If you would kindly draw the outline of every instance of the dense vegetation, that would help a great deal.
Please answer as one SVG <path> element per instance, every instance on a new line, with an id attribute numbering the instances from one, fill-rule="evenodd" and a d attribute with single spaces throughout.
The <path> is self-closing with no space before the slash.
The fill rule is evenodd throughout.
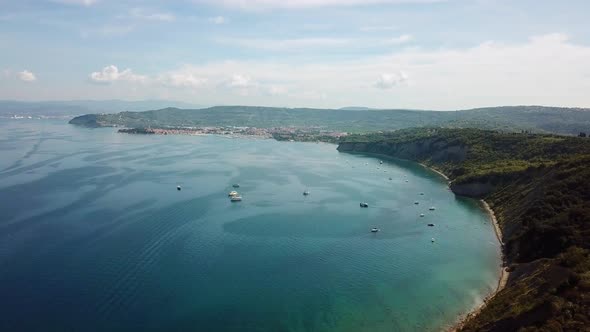
<path id="1" fill-rule="evenodd" d="M 440 169 L 452 179 L 451 188 L 457 193 L 486 199 L 494 209 L 503 232 L 507 269 L 511 272 L 507 286 L 492 299 L 481 313 L 467 321 L 463 331 L 588 331 L 590 326 L 590 166 L 590 138 L 548 135 L 504 133 L 472 129 L 421 128 L 388 133 L 349 136 L 338 148 L 342 151 L 373 152 L 419 161 Z"/>
<path id="2" fill-rule="evenodd" d="M 263 128 L 280 127 L 319 127 L 324 129 L 357 133 L 363 132 L 393 130 L 411 127 L 433 126 L 459 128 L 469 127 L 510 131 L 528 131 L 576 135 L 583 131 L 590 131 L 590 110 L 586 109 L 563 108 L 532 106 L 499 107 L 449 112 L 433 111 L 349 109 L 345 110 L 276 108 L 268 107 L 221 106 L 203 109 L 186 109 L 170 108 L 141 112 L 123 112 L 115 114 L 91 114 L 73 118 L 70 123 L 89 127 L 118 126 L 142 128 L 149 127 L 228 126 L 243 126 Z"/>

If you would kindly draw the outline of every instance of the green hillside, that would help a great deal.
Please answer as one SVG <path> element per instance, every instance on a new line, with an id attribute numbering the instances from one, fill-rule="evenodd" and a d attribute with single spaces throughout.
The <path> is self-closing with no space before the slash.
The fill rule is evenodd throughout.
<path id="1" fill-rule="evenodd" d="M 141 112 L 124 112 L 113 114 L 89 114 L 72 119 L 69 123 L 91 127 L 112 126 L 135 127 L 154 127 L 243 126 L 264 128 L 277 127 L 319 127 L 330 130 L 358 133 L 365 132 L 394 130 L 411 127 L 437 126 L 441 127 L 493 129 L 507 131 L 527 131 L 566 134 L 577 134 L 582 131 L 590 131 L 590 109 L 559 108 L 535 106 L 523 106 L 490 108 L 456 111 L 372 110 L 355 109 L 349 110 L 312 109 L 302 108 L 297 109 L 285 108 L 234 106 L 219 106 L 205 109 L 186 109 L 170 108 Z"/>

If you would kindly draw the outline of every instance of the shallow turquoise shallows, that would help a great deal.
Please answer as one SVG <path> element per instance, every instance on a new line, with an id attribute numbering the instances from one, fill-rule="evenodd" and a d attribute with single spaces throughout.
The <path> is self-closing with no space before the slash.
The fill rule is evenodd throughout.
<path id="1" fill-rule="evenodd" d="M 448 326 L 496 287 L 500 262 L 499 247 L 489 220 L 476 201 L 455 197 L 438 175 L 413 163 L 386 161 L 381 165 L 376 157 L 338 153 L 335 145 L 210 136 L 146 136 L 118 134 L 115 129 L 84 129 L 51 120 L 0 120 L 0 331 L 435 331 Z M 228 191 L 237 190 L 244 200 L 230 203 Z M 369 208 L 360 208 L 359 202 L 368 202 Z"/>

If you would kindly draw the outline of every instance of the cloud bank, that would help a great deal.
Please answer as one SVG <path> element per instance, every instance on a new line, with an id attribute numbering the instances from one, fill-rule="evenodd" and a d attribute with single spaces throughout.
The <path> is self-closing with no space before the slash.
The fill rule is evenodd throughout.
<path id="1" fill-rule="evenodd" d="M 290 106 L 335 107 L 354 104 L 361 104 L 372 107 L 403 107 L 437 109 L 451 109 L 503 104 L 583 105 L 590 90 L 590 47 L 573 43 L 567 35 L 556 33 L 532 37 L 524 43 L 503 43 L 488 41 L 469 48 L 426 50 L 415 48 L 401 50 L 389 54 L 342 61 L 294 62 L 285 60 L 235 61 L 221 61 L 198 64 L 189 64 L 154 77 L 134 74 L 131 70 L 118 71 L 115 66 L 108 66 L 90 76 L 97 81 L 118 81 L 131 87 L 142 82 L 148 86 L 142 91 L 146 97 L 162 94 L 162 87 L 175 88 L 167 90 L 165 96 L 176 99 L 211 104 L 240 104 Z"/>

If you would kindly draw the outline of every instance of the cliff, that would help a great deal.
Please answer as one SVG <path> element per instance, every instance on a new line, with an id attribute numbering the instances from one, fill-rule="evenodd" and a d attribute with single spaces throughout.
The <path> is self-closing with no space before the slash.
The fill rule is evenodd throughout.
<path id="1" fill-rule="evenodd" d="M 506 287 L 488 302 L 481 312 L 467 320 L 461 331 L 583 331 L 590 325 L 590 170 L 590 139 L 547 135 L 509 134 L 481 130 L 428 128 L 406 130 L 390 133 L 351 136 L 339 144 L 338 150 L 342 152 L 376 153 L 423 163 L 443 171 L 451 180 L 450 186 L 455 194 L 485 199 L 494 210 L 503 234 L 506 268 L 511 271 Z"/>

